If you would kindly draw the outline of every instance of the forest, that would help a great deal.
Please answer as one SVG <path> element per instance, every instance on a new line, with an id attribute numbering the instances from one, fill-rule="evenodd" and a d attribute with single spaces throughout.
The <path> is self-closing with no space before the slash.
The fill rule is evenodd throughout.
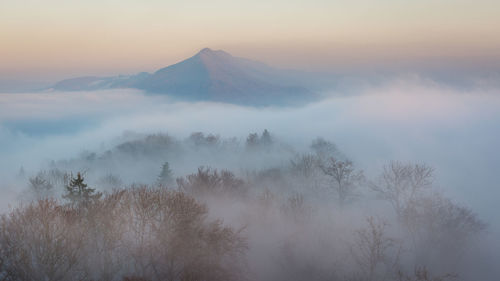
<path id="1" fill-rule="evenodd" d="M 392 160 L 376 168 L 378 175 L 369 176 L 331 141 L 320 137 L 311 139 L 307 149 L 299 149 L 265 129 L 260 133 L 250 133 L 246 139 L 224 138 L 216 134 L 195 132 L 185 139 L 176 138 L 164 133 L 152 134 L 126 133 L 111 146 L 95 151 L 83 151 L 77 157 L 47 161 L 45 168 L 40 170 L 19 169 L 17 180 L 23 188 L 18 202 L 0 217 L 0 280 L 183 280 L 270 280 L 429 281 L 454 280 L 479 280 L 488 270 L 482 263 L 489 243 L 488 226 L 472 209 L 448 196 L 436 183 L 436 169 L 425 163 Z"/>

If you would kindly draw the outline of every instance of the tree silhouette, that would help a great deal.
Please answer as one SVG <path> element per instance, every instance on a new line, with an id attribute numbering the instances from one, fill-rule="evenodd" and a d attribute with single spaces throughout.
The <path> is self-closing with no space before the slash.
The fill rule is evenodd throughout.
<path id="1" fill-rule="evenodd" d="M 29 182 L 30 184 L 29 186 L 31 190 L 34 194 L 36 199 L 40 199 L 49 197 L 52 195 L 54 186 L 51 182 L 46 179 L 46 173 L 42 172 L 39 172 L 36 176 L 32 177 L 29 178 Z"/>
<path id="2" fill-rule="evenodd" d="M 406 210 L 411 209 L 417 200 L 426 194 L 424 192 L 432 187 L 434 176 L 434 170 L 432 167 L 422 164 L 403 163 L 398 161 L 392 161 L 384 167 L 378 183 L 371 183 L 370 187 L 381 196 L 380 197 L 390 202 L 399 218 L 402 219 Z"/>
<path id="3" fill-rule="evenodd" d="M 354 188 L 364 180 L 364 176 L 362 171 L 358 171 L 354 168 L 353 164 L 350 160 L 342 161 L 338 160 L 333 157 L 329 157 L 325 165 L 322 164 L 320 167 L 323 171 L 325 175 L 329 176 L 333 181 L 333 187 L 337 193 L 340 203 L 343 204 L 349 196 L 353 195 Z"/>
<path id="4" fill-rule="evenodd" d="M 167 185 L 173 183 L 173 173 L 171 169 L 170 168 L 169 162 L 165 162 L 162 166 L 162 168 L 157 180 L 157 184 L 162 186 Z"/>
<path id="5" fill-rule="evenodd" d="M 246 140 L 246 147 L 250 149 L 254 149 L 254 148 L 258 147 L 259 143 L 259 137 L 257 133 L 252 133 L 250 134 L 249 134 Z"/>
<path id="6" fill-rule="evenodd" d="M 261 145 L 267 146 L 272 144 L 272 142 L 273 142 L 270 134 L 268 130 L 266 129 L 265 129 L 262 134 L 260 140 Z"/>
<path id="7" fill-rule="evenodd" d="M 96 194 L 95 189 L 89 187 L 84 183 L 84 179 L 81 175 L 81 173 L 77 173 L 77 177 L 71 179 L 70 183 L 66 187 L 66 193 L 62 198 L 69 199 L 70 203 L 78 206 L 87 206 L 93 201 L 99 199 L 102 195 L 102 193 L 98 192 Z"/>

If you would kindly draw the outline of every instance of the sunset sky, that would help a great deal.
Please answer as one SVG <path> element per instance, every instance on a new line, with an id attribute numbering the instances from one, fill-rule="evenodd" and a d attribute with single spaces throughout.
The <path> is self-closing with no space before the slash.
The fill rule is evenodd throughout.
<path id="1" fill-rule="evenodd" d="M 492 68 L 500 62 L 500 0 L 421 0 L 417 1 L 389 0 L 368 1 L 354 0 L 327 1 L 265 0 L 244 1 L 230 0 L 143 1 L 137 0 L 0 0 L 0 79 L 24 79 L 55 80 L 74 76 L 128 74 L 144 71 L 150 72 L 188 57 L 204 47 L 223 49 L 235 55 L 263 61 L 279 67 L 315 70 L 347 69 L 361 67 L 390 66 L 424 67 L 428 66 Z"/>

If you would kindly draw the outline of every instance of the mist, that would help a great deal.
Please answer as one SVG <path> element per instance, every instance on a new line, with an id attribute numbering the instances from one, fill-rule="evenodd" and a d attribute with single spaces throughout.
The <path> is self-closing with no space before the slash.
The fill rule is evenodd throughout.
<path id="1" fill-rule="evenodd" d="M 283 108 L 279 107 L 259 108 L 246 107 L 217 103 L 173 103 L 166 97 L 145 95 L 139 91 L 121 90 L 76 93 L 70 92 L 11 94 L 1 94 L 1 112 L 2 170 L 10 175 L 21 166 L 32 166 L 34 170 L 45 161 L 62 159 L 74 156 L 84 151 L 108 148 L 127 132 L 142 134 L 165 133 L 182 139 L 194 132 L 203 132 L 244 139 L 248 133 L 268 129 L 276 136 L 299 149 L 305 149 L 313 138 L 320 136 L 333 141 L 338 147 L 366 170 L 370 172 L 369 167 L 376 167 L 388 160 L 394 159 L 425 162 L 434 166 L 443 174 L 440 178 L 447 181 L 443 186 L 451 185 L 451 191 L 462 199 L 472 200 L 479 208 L 486 203 L 499 179 L 494 171 L 500 158 L 495 146 L 500 139 L 498 129 L 500 97 L 497 89 L 462 91 L 413 77 L 409 79 L 399 79 L 374 88 L 367 87 L 354 96 L 339 96 L 334 93 L 326 100 L 301 107 Z M 482 186 L 487 196 L 478 200 L 476 184 Z M 460 178 L 467 171 L 468 176 Z"/>
<path id="2" fill-rule="evenodd" d="M 495 280 L 498 273 L 492 262 L 498 255 L 495 238 L 500 234 L 500 224 L 496 210 L 498 191 L 500 156 L 497 146 L 500 141 L 500 88 L 490 86 L 460 88 L 417 76 L 405 76 L 391 78 L 381 83 L 357 87 L 354 94 L 345 95 L 337 90 L 326 91 L 322 101 L 291 107 L 251 107 L 209 102 L 178 102 L 166 96 L 151 95 L 137 90 L 115 90 L 83 92 L 0 93 L 0 186 L 5 195 L 0 210 L 7 211 L 17 204 L 29 201 L 29 179 L 41 171 L 57 170 L 74 173 L 83 172 L 89 185 L 103 192 L 113 192 L 112 188 L 129 188 L 132 199 L 137 185 L 155 185 L 164 163 L 168 162 L 173 175 L 182 181 L 168 182 L 169 188 L 182 190 L 207 206 L 209 219 L 222 219 L 226 225 L 239 229 L 248 242 L 246 277 L 253 280 L 365 280 L 365 273 L 353 274 L 362 253 L 356 253 L 354 237 L 364 237 L 362 229 L 383 229 L 388 236 L 396 237 L 400 246 L 388 247 L 391 256 L 398 256 L 398 264 L 411 272 L 419 266 L 425 266 L 437 276 L 457 272 L 459 280 Z M 383 170 L 391 162 L 424 164 L 433 169 L 432 191 L 457 204 L 469 208 L 487 226 L 487 230 L 466 249 L 462 259 L 451 261 L 452 252 L 432 253 L 430 244 L 418 249 L 425 253 L 411 254 L 410 237 L 405 234 L 389 204 L 381 199 L 374 188 Z M 352 161 L 355 171 L 362 171 L 364 178 L 351 202 L 339 204 L 324 171 L 325 162 L 314 169 L 313 176 L 298 176 L 293 166 L 305 155 L 316 155 L 320 161 L 327 161 L 310 146 L 319 138 L 335 148 L 331 155 L 336 159 Z M 200 193 L 193 181 L 205 173 L 209 175 L 215 171 L 230 171 L 248 187 L 243 196 L 224 191 L 212 194 Z M 272 146 L 251 148 L 251 134 L 256 133 L 256 139 L 263 141 L 265 129 L 272 138 Z M 112 175 L 116 186 L 107 187 L 102 181 Z M 370 280 L 381 280 L 383 273 L 370 272 Z M 427 259 L 428 264 L 413 264 Z M 341 258 L 347 252 L 352 258 Z M 443 261 L 442 257 L 450 257 L 449 262 Z"/>

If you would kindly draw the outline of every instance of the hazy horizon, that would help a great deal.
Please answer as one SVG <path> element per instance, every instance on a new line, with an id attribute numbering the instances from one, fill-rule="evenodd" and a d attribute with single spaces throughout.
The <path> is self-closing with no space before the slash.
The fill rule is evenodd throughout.
<path id="1" fill-rule="evenodd" d="M 438 69 L 442 70 L 499 71 L 500 53 L 500 20 L 496 12 L 500 9 L 498 2 L 491 0 L 469 1 L 432 1 L 404 2 L 393 0 L 371 1 L 251 1 L 191 1 L 182 3 L 174 1 L 82 1 L 70 2 L 57 0 L 43 1 L 21 1 L 8 0 L 0 2 L 0 56 L 2 60 L 0 75 L 1 80 L 16 80 L 55 81 L 77 76 L 103 76 L 151 72 L 189 57 L 202 48 L 222 49 L 235 55 L 261 61 L 277 67 L 316 71 L 400 70 L 413 71 Z"/>

